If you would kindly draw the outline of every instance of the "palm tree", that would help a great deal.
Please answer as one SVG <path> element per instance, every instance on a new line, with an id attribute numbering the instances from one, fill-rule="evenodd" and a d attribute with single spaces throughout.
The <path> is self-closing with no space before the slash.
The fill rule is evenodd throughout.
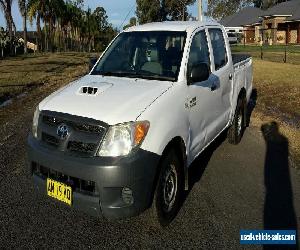
<path id="1" fill-rule="evenodd" d="M 44 20 L 47 27 L 47 23 L 48 25 L 48 35 L 47 33 L 49 43 L 48 48 L 50 48 L 50 51 L 53 51 L 53 41 L 54 27 L 56 22 L 61 15 L 62 13 L 62 11 L 61 11 L 65 4 L 63 0 L 47 0 L 45 5 L 46 9 Z"/>
<path id="2" fill-rule="evenodd" d="M 62 35 L 64 42 L 64 48 L 65 52 L 68 46 L 69 48 L 69 40 L 73 40 L 76 33 L 78 18 L 78 16 L 81 16 L 81 9 L 80 9 L 72 2 L 68 1 L 62 10 L 62 12 L 59 19 L 62 33 Z M 71 46 L 72 48 L 72 43 Z"/>
<path id="3" fill-rule="evenodd" d="M 29 0 L 28 5 L 28 11 L 27 9 L 29 20 L 32 25 L 33 19 L 36 19 L 36 24 L 38 37 L 37 46 L 40 51 L 42 48 L 42 40 L 41 21 L 42 17 L 43 19 L 45 8 L 45 0 Z"/>
<path id="4" fill-rule="evenodd" d="M 21 14 L 23 18 L 23 24 L 24 40 L 24 54 L 27 54 L 27 6 L 28 2 L 25 0 L 18 0 L 19 9 Z"/>

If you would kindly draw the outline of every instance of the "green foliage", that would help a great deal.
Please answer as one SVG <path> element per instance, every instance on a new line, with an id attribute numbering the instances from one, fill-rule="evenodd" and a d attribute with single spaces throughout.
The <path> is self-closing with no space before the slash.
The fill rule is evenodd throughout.
<path id="1" fill-rule="evenodd" d="M 3 47 L 7 46 L 9 42 L 9 35 L 7 31 L 5 31 L 3 27 L 0 27 L 0 46 Z"/>
<path id="2" fill-rule="evenodd" d="M 229 16 L 237 12 L 241 9 L 247 6 L 253 5 L 253 0 L 208 0 L 208 15 L 211 16 L 217 20 L 219 20 L 227 16 Z"/>
<path id="3" fill-rule="evenodd" d="M 123 28 L 124 30 L 130 27 L 135 26 L 136 26 L 137 22 L 137 19 L 135 17 L 131 17 L 129 23 L 130 24 L 125 25 Z"/>
<path id="4" fill-rule="evenodd" d="M 27 1 L 25 0 L 18 0 L 19 9 L 22 16 L 25 16 L 27 11 L 26 12 L 27 8 Z"/>
<path id="5" fill-rule="evenodd" d="M 36 0 L 29 0 L 28 15 L 31 22 L 36 19 L 37 23 L 37 27 L 40 27 L 40 21 L 44 21 L 44 26 L 43 30 L 38 28 L 39 47 L 44 50 L 57 50 L 62 51 L 76 50 L 81 51 L 102 50 L 110 41 L 116 32 L 108 22 L 108 17 L 104 8 L 99 6 L 92 13 L 91 9 L 83 10 L 83 0 L 44 0 L 40 1 Z"/>
<path id="6" fill-rule="evenodd" d="M 136 1 L 137 5 L 136 13 L 139 23 L 142 24 L 150 22 L 161 21 L 162 17 L 161 16 L 161 8 L 160 1 L 158 0 L 154 0 L 150 1 L 146 0 L 138 0 Z"/>
<path id="7" fill-rule="evenodd" d="M 266 9 L 271 7 L 282 2 L 286 2 L 291 0 L 254 0 L 253 2 L 255 7 L 262 8 L 262 9 Z"/>
<path id="8" fill-rule="evenodd" d="M 188 6 L 194 4 L 196 0 L 165 0 L 165 7 L 166 19 L 169 20 L 186 20 L 188 16 L 187 7 Z"/>
<path id="9" fill-rule="evenodd" d="M 187 10 L 187 6 L 193 4 L 197 0 L 155 0 L 151 1 L 145 0 L 137 0 L 137 6 L 136 13 L 138 20 L 140 24 L 151 22 L 161 21 L 168 20 L 186 20 L 188 15 Z"/>
<path id="10" fill-rule="evenodd" d="M 269 8 L 279 3 L 288 1 L 290 0 L 208 0 L 208 10 L 207 14 L 218 20 L 219 20 L 227 16 L 229 16 L 237 12 L 241 9 L 247 6 L 253 6 L 253 5 L 258 8 L 265 9 Z"/>
<path id="11" fill-rule="evenodd" d="M 13 46 L 15 47 L 17 52 L 21 52 L 24 45 L 24 44 L 15 37 L 14 36 L 11 40 L 10 38 L 8 30 L 7 32 L 3 27 L 0 27 L 0 57 L 7 56 L 10 54 L 10 47 Z"/>

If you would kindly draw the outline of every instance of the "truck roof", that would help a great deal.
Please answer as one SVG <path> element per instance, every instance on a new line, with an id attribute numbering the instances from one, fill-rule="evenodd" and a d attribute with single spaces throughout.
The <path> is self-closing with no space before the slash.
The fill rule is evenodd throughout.
<path id="1" fill-rule="evenodd" d="M 204 26 L 213 26 L 211 25 L 217 26 L 215 25 L 220 26 L 220 24 L 214 21 L 206 21 L 202 22 L 196 21 L 167 21 L 163 22 L 157 22 L 149 23 L 141 25 L 129 27 L 129 28 L 125 30 L 125 32 L 140 31 L 187 31 L 191 29 L 193 30 L 199 27 Z"/>

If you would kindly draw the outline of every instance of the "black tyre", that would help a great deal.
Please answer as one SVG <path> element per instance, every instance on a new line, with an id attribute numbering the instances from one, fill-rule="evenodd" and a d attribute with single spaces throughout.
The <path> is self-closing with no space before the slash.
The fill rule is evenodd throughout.
<path id="1" fill-rule="evenodd" d="M 161 164 L 160 172 L 158 178 L 157 183 L 154 194 L 152 206 L 148 211 L 147 217 L 147 221 L 153 226 L 159 228 L 164 227 L 170 224 L 175 217 L 180 207 L 182 201 L 183 187 L 183 176 L 181 164 L 174 150 L 170 150 L 163 158 Z"/>
<path id="2" fill-rule="evenodd" d="M 245 113 L 246 103 L 245 98 L 239 98 L 236 109 L 235 114 L 232 125 L 230 127 L 228 130 L 228 134 L 227 135 L 229 143 L 236 145 L 237 144 L 240 142 L 244 132 L 245 126 Z"/>

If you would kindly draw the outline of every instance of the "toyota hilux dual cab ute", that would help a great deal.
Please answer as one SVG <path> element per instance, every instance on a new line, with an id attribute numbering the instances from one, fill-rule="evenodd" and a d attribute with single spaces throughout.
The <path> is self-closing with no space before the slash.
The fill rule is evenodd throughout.
<path id="1" fill-rule="evenodd" d="M 161 22 L 132 27 L 119 34 L 111 43 L 87 75 L 63 87 L 42 101 L 38 106 L 34 114 L 32 131 L 28 139 L 28 159 L 36 190 L 64 203 L 93 215 L 109 218 L 121 218 L 133 216 L 147 210 L 147 219 L 157 225 L 162 226 L 169 224 L 175 216 L 180 206 L 181 194 L 188 189 L 188 169 L 195 158 L 224 130 L 228 131 L 228 141 L 233 144 L 239 144 L 246 124 L 246 109 L 252 89 L 252 58 L 241 55 L 232 55 L 225 29 L 216 22 Z"/>

